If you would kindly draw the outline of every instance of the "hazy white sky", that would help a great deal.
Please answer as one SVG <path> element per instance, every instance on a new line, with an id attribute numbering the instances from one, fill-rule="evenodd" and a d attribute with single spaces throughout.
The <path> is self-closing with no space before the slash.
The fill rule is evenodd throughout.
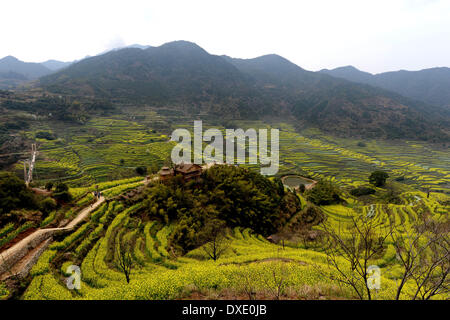
<path id="1" fill-rule="evenodd" d="M 309 70 L 316 70 L 347 65 L 353 65 L 362 70 L 374 73 L 402 69 L 415 70 L 437 66 L 450 66 L 450 0 L 345 0 L 269 1 L 229 0 L 225 1 L 203 0 L 164 1 L 112 0 L 104 1 L 88 0 L 54 0 L 1 0 L 0 5 L 0 57 L 11 55 L 25 61 L 39 62 L 50 59 L 69 61 L 96 54 L 108 49 L 136 43 L 157 46 L 173 40 L 188 40 L 196 43 L 212 54 L 226 54 L 233 57 L 250 58 L 269 53 L 276 53 Z"/>

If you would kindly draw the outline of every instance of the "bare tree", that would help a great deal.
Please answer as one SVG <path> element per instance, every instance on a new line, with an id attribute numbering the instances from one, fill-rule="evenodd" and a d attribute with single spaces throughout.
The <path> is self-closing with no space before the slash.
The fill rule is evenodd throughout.
<path id="1" fill-rule="evenodd" d="M 415 286 L 414 294 L 409 298 L 428 300 L 438 294 L 449 293 L 449 281 L 450 261 L 449 248 L 450 246 L 448 225 L 442 223 L 438 223 L 429 218 L 425 218 L 411 228 L 395 228 L 391 235 L 396 252 L 397 258 L 402 266 L 403 270 L 397 289 L 396 296 L 399 300 L 406 283 L 410 281 L 414 282 Z"/>
<path id="2" fill-rule="evenodd" d="M 126 242 L 122 242 L 117 245 L 116 250 L 116 260 L 118 268 L 122 271 L 126 278 L 127 284 L 128 282 L 129 284 L 130 280 L 131 271 L 133 267 L 133 261 L 131 253 L 131 248 L 130 243 Z"/>
<path id="3" fill-rule="evenodd" d="M 247 296 L 249 300 L 255 300 L 256 297 L 257 281 L 255 273 L 250 270 L 244 266 L 241 266 L 237 272 L 236 273 L 236 278 L 238 285 L 240 288 Z"/>
<path id="4" fill-rule="evenodd" d="M 228 231 L 224 222 L 217 219 L 213 219 L 208 222 L 205 226 L 202 236 L 200 237 L 202 242 L 205 243 L 202 248 L 209 258 L 213 259 L 215 261 L 230 247 L 231 241 L 228 237 Z"/>
<path id="5" fill-rule="evenodd" d="M 276 300 L 280 300 L 281 297 L 285 292 L 287 284 L 286 280 L 288 276 L 289 272 L 286 265 L 283 261 L 274 262 L 268 263 L 266 267 L 270 274 L 268 278 L 263 277 L 263 281 L 266 287 L 274 298 Z"/>
<path id="6" fill-rule="evenodd" d="M 280 230 L 277 234 L 279 238 L 281 241 L 282 247 L 284 251 L 285 248 L 285 241 L 291 238 L 292 232 L 293 231 L 290 231 L 288 226 L 286 226 Z"/>
<path id="7" fill-rule="evenodd" d="M 353 217 L 349 217 L 350 223 L 344 231 L 340 226 L 337 230 L 323 222 L 325 234 L 325 252 L 327 257 L 328 265 L 338 273 L 324 273 L 325 276 L 342 284 L 349 285 L 355 292 L 361 300 L 366 298 L 370 300 L 373 298 L 368 280 L 370 280 L 370 261 L 383 251 L 386 240 L 391 233 L 391 229 L 378 222 L 366 217 L 361 217 L 357 218 Z"/>

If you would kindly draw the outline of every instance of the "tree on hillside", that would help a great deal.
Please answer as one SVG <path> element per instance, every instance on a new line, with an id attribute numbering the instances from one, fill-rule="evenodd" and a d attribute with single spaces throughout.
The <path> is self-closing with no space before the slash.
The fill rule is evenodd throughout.
<path id="1" fill-rule="evenodd" d="M 340 190 L 334 185 L 328 181 L 322 180 L 317 183 L 315 187 L 307 191 L 306 194 L 307 200 L 317 205 L 327 205 L 341 202 L 340 194 Z"/>
<path id="2" fill-rule="evenodd" d="M 53 182 L 48 182 L 45 184 L 45 188 L 47 191 L 51 191 L 53 187 Z"/>
<path id="3" fill-rule="evenodd" d="M 394 228 L 391 236 L 396 253 L 397 258 L 402 266 L 402 273 L 396 294 L 396 300 L 400 299 L 404 289 L 407 282 L 411 282 L 414 289 L 413 295 L 408 297 L 414 300 L 418 299 L 427 300 L 439 294 L 447 295 L 450 291 L 450 281 L 449 277 L 450 267 L 450 245 L 449 228 L 447 224 L 434 221 L 430 218 L 425 218 L 411 228 Z"/>
<path id="4" fill-rule="evenodd" d="M 299 187 L 299 192 L 303 194 L 305 192 L 306 188 L 304 184 L 300 184 Z"/>
<path id="5" fill-rule="evenodd" d="M 51 211 L 55 209 L 57 205 L 55 200 L 49 197 L 44 199 L 39 203 L 40 210 L 46 215 L 50 213 Z"/>
<path id="6" fill-rule="evenodd" d="M 275 233 L 301 209 L 301 203 L 298 197 L 288 191 L 282 190 L 280 185 L 261 175 L 248 169 L 231 166 L 215 166 L 202 173 L 201 181 L 183 182 L 179 174 L 163 183 L 153 183 L 142 193 L 143 203 L 143 212 L 150 217 L 162 220 L 165 224 L 176 222 L 176 227 L 171 235 L 171 244 L 178 250 L 184 253 L 206 242 L 199 243 L 199 234 L 203 232 L 206 222 L 215 219 L 223 220 L 229 228 L 237 227 L 250 228 L 256 233 L 266 236 Z"/>
<path id="7" fill-rule="evenodd" d="M 371 264 L 382 251 L 387 239 L 391 233 L 391 229 L 385 227 L 382 223 L 366 218 L 360 218 L 350 217 L 350 224 L 343 230 L 334 226 L 323 224 L 325 233 L 325 241 L 324 246 L 328 264 L 334 272 L 324 272 L 325 276 L 332 280 L 350 286 L 361 300 L 365 299 L 372 300 L 372 295 L 371 276 L 373 271 Z"/>
<path id="8" fill-rule="evenodd" d="M 206 242 L 202 247 L 204 251 L 209 257 L 215 261 L 230 247 L 231 241 L 227 236 L 227 230 L 225 222 L 217 219 L 212 219 L 205 224 L 204 230 L 201 236 L 202 241 Z"/>
<path id="9" fill-rule="evenodd" d="M 116 262 L 117 266 L 122 272 L 125 276 L 127 282 L 129 285 L 130 279 L 131 271 L 133 267 L 133 261 L 131 253 L 131 244 L 128 242 L 122 242 L 117 245 L 116 250 Z"/>
<path id="10" fill-rule="evenodd" d="M 59 201 L 66 202 L 70 202 L 72 199 L 73 198 L 69 191 L 69 187 L 65 183 L 59 182 L 56 186 L 53 195 L 53 197 Z"/>
<path id="11" fill-rule="evenodd" d="M 8 172 L 0 172 L 0 214 L 10 212 L 11 210 L 23 208 L 36 208 L 37 206 L 35 198 L 33 192 L 27 188 L 24 182 L 12 173 Z"/>
<path id="12" fill-rule="evenodd" d="M 264 274 L 262 274 L 262 283 L 264 284 L 264 288 L 267 290 L 274 300 L 279 300 L 285 293 L 288 285 L 287 280 L 289 276 L 289 270 L 286 264 L 286 262 L 281 259 L 276 259 L 278 260 L 267 263 L 265 269 Z"/>
<path id="13" fill-rule="evenodd" d="M 137 174 L 142 175 L 146 175 L 147 173 L 147 167 L 143 166 L 139 166 L 138 168 L 137 166 L 135 170 Z"/>
<path id="14" fill-rule="evenodd" d="M 372 172 L 369 177 L 369 182 L 375 186 L 377 187 L 381 187 L 385 185 L 386 180 L 389 176 L 386 172 L 379 170 L 375 170 L 377 171 Z"/>

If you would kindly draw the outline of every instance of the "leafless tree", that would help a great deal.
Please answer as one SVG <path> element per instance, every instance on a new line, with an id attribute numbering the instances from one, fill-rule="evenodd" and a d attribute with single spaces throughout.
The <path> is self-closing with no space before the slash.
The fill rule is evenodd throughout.
<path id="1" fill-rule="evenodd" d="M 282 296 L 286 289 L 287 284 L 286 280 L 288 276 L 288 269 L 283 261 L 276 262 L 272 262 L 267 264 L 266 269 L 270 274 L 268 278 L 263 277 L 263 281 L 265 286 L 274 298 L 276 300 L 280 300 L 281 296 Z"/>
<path id="2" fill-rule="evenodd" d="M 343 231 L 340 225 L 337 229 L 323 223 L 325 234 L 325 252 L 327 257 L 328 265 L 338 273 L 323 272 L 325 276 L 342 284 L 349 285 L 361 300 L 366 299 L 372 300 L 372 293 L 368 281 L 370 277 L 370 261 L 383 251 L 384 244 L 392 231 L 381 223 L 365 217 L 349 217 L 350 222 Z"/>
<path id="3" fill-rule="evenodd" d="M 449 250 L 450 246 L 448 225 L 442 223 L 438 223 L 429 218 L 425 218 L 420 221 L 410 228 L 395 228 L 391 235 L 397 258 L 402 266 L 403 269 L 401 278 L 397 288 L 396 299 L 400 299 L 402 293 L 406 283 L 410 281 L 414 282 L 414 294 L 410 297 L 414 300 L 419 299 L 428 300 L 438 294 L 449 293 L 449 284 L 450 259 Z"/>
<path id="4" fill-rule="evenodd" d="M 205 226 L 203 233 L 201 237 L 201 242 L 205 243 L 202 248 L 209 258 L 213 259 L 215 261 L 230 247 L 231 241 L 228 237 L 228 230 L 226 227 L 225 223 L 220 220 L 214 219 L 208 222 Z"/>
<path id="5" fill-rule="evenodd" d="M 238 285 L 240 288 L 247 296 L 249 300 L 255 300 L 256 296 L 256 284 L 258 279 L 256 279 L 255 273 L 254 273 L 250 270 L 244 266 L 239 268 L 239 269 L 236 273 L 236 278 Z"/>
<path id="6" fill-rule="evenodd" d="M 291 238 L 292 232 L 293 231 L 290 231 L 288 226 L 286 226 L 280 230 L 277 234 L 279 238 L 281 241 L 282 247 L 284 251 L 285 248 L 285 241 Z"/>
<path id="7" fill-rule="evenodd" d="M 129 284 L 130 280 L 131 271 L 133 267 L 133 261 L 131 253 L 131 248 L 130 243 L 126 242 L 122 242 L 117 245 L 116 250 L 116 260 L 118 268 L 122 271 L 126 278 L 127 284 L 128 282 Z"/>

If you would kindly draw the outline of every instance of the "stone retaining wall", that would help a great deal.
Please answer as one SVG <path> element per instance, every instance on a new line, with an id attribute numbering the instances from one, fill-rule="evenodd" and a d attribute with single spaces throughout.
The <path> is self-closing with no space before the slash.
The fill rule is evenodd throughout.
<path id="1" fill-rule="evenodd" d="M 1 253 L 0 254 L 0 275 L 8 271 L 18 262 L 26 255 L 44 241 L 49 238 L 59 230 L 55 229 L 40 229 L 28 237 L 19 242 L 18 244 Z"/>

